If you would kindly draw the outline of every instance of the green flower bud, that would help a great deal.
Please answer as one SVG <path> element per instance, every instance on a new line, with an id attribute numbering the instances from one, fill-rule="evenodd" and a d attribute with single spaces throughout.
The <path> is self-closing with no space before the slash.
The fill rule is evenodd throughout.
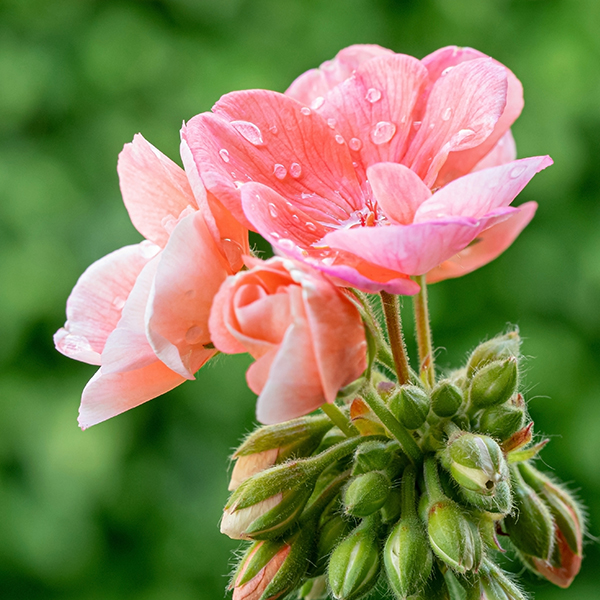
<path id="1" fill-rule="evenodd" d="M 462 573 L 473 570 L 477 570 L 481 561 L 483 549 L 480 535 L 475 525 L 467 517 L 458 505 L 449 499 L 436 502 L 429 508 L 427 525 L 428 529 L 429 540 L 434 553 L 445 563 L 457 572 Z"/>
<path id="2" fill-rule="evenodd" d="M 337 444 L 347 439 L 347 437 L 338 427 L 333 427 L 324 435 L 317 449 L 312 453 L 315 455 L 319 454 L 327 450 Z"/>
<path id="3" fill-rule="evenodd" d="M 417 593 L 424 585 L 431 572 L 433 561 L 433 556 L 421 523 L 417 517 L 415 507 L 415 471 L 413 467 L 409 467 L 405 470 L 402 480 L 402 517 L 392 530 L 386 542 L 384 550 L 384 563 L 390 586 L 399 599 Z"/>
<path id="4" fill-rule="evenodd" d="M 480 588 L 485 594 L 486 600 L 526 600 L 526 596 L 523 593 L 507 574 L 489 560 L 485 559 L 482 565 L 479 573 L 480 579 Z"/>
<path id="5" fill-rule="evenodd" d="M 473 351 L 467 363 L 467 377 L 471 378 L 475 372 L 490 363 L 496 361 L 519 356 L 519 350 L 521 341 L 517 331 L 513 331 L 482 343 Z"/>
<path id="6" fill-rule="evenodd" d="M 478 422 L 478 430 L 488 434 L 502 441 L 507 440 L 524 426 L 525 420 L 525 413 L 524 406 L 519 406 L 512 403 L 507 403 L 502 405 L 489 408 L 481 412 Z"/>
<path id="7" fill-rule="evenodd" d="M 392 488 L 385 503 L 380 510 L 382 521 L 385 524 L 389 524 L 397 522 L 401 513 L 401 495 L 400 490 L 396 488 Z"/>
<path id="8" fill-rule="evenodd" d="M 459 387 L 448 380 L 442 380 L 433 389 L 431 395 L 431 406 L 434 413 L 440 417 L 451 417 L 457 413 L 463 402 L 463 394 Z"/>
<path id="9" fill-rule="evenodd" d="M 514 513 L 504 518 L 504 527 L 510 538 L 513 545 L 522 553 L 547 561 L 551 558 L 554 542 L 554 524 L 552 516 L 549 510 L 537 493 L 524 481 L 518 469 L 513 467 L 511 471 L 513 477 Z"/>
<path id="10" fill-rule="evenodd" d="M 472 409 L 481 409 L 502 404 L 508 400 L 514 394 L 517 387 L 518 379 L 518 366 L 516 357 L 511 357 L 501 361 L 495 361 L 488 364 L 476 372 L 473 376 L 469 390 L 469 395 L 470 405 Z"/>
<path id="11" fill-rule="evenodd" d="M 379 578 L 380 564 L 378 537 L 379 523 L 377 513 L 362 521 L 359 526 L 336 547 L 331 556 L 328 568 L 328 579 L 331 592 L 335 600 L 354 600 L 363 596 L 373 588 Z"/>
<path id="12" fill-rule="evenodd" d="M 463 432 L 459 432 L 451 436 L 445 450 L 439 454 L 443 465 L 451 474 L 454 480 L 465 489 L 487 496 L 493 496 L 496 492 L 496 488 L 499 483 L 508 479 L 509 471 L 501 449 L 493 439 L 487 436 Z"/>
<path id="13" fill-rule="evenodd" d="M 331 429 L 332 423 L 325 415 L 313 417 L 303 417 L 279 424 L 261 427 L 249 435 L 233 455 L 236 462 L 232 473 L 229 490 L 234 490 L 244 481 L 253 475 L 266 469 L 273 465 L 282 463 L 292 457 L 302 457 L 310 455 L 317 447 L 326 432 Z"/>
<path id="14" fill-rule="evenodd" d="M 403 385 L 398 392 L 390 401 L 389 406 L 391 411 L 406 428 L 410 430 L 418 429 L 425 421 L 429 411 L 430 401 L 428 395 L 422 388 L 411 385 Z"/>
<path id="15" fill-rule="evenodd" d="M 347 536 L 352 528 L 352 524 L 348 521 L 340 514 L 336 514 L 322 524 L 318 534 L 317 549 L 317 558 L 315 568 L 311 575 L 319 575 L 325 572 L 330 555 L 333 550 L 343 538 Z"/>
<path id="16" fill-rule="evenodd" d="M 327 578 L 323 575 L 317 577 L 309 579 L 304 583 L 299 592 L 299 600 L 328 600 Z"/>
<path id="17" fill-rule="evenodd" d="M 391 487 L 391 483 L 388 477 L 384 472 L 378 471 L 372 471 L 353 477 L 343 494 L 343 501 L 346 513 L 353 516 L 360 517 L 365 517 L 380 509 L 385 503 L 388 497 Z"/>
<path id="18" fill-rule="evenodd" d="M 429 578 L 424 588 L 415 594 L 411 596 L 410 600 L 455 600 L 450 594 L 450 591 L 447 586 L 445 578 L 436 564 L 433 565 L 433 576 Z M 481 600 L 478 597 L 477 600 Z"/>
<path id="19" fill-rule="evenodd" d="M 383 470 L 389 465 L 391 458 L 390 445 L 382 441 L 369 441 L 359 446 L 356 451 L 354 457 L 354 465 L 352 471 L 352 475 L 359 475 L 370 471 Z"/>
<path id="20" fill-rule="evenodd" d="M 501 481 L 496 484 L 495 494 L 492 496 L 487 496 L 462 488 L 459 489 L 460 496 L 470 504 L 480 510 L 490 513 L 497 519 L 501 518 L 511 512 L 513 505 L 513 498 L 509 481 Z"/>

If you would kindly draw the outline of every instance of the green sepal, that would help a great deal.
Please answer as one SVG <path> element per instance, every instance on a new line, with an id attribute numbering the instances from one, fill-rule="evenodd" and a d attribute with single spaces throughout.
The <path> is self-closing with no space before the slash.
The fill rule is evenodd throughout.
<path id="1" fill-rule="evenodd" d="M 526 416 L 523 408 L 508 403 L 482 411 L 479 415 L 477 429 L 504 442 L 508 439 L 523 427 Z"/>
<path id="2" fill-rule="evenodd" d="M 397 394 L 392 397 L 389 403 L 389 408 L 396 418 L 409 430 L 415 430 L 422 426 L 426 419 L 429 412 L 430 404 L 430 400 L 428 395 L 422 388 L 412 385 L 402 385 Z"/>
<path id="3" fill-rule="evenodd" d="M 391 482 L 388 476 L 382 471 L 370 471 L 355 477 L 350 481 L 343 494 L 343 501 L 346 514 L 358 517 L 366 517 L 378 510 L 384 505 L 388 497 L 391 487 Z"/>
<path id="4" fill-rule="evenodd" d="M 327 580 L 324 574 L 307 580 L 300 589 L 298 595 L 299 600 L 327 600 L 328 596 Z"/>
<path id="5" fill-rule="evenodd" d="M 464 488 L 460 488 L 459 493 L 462 498 L 468 503 L 477 509 L 491 513 L 499 518 L 510 513 L 513 507 L 513 499 L 511 489 L 510 481 L 501 481 L 496 486 L 496 493 L 492 496 L 485 496 L 471 491 Z"/>
<path id="6" fill-rule="evenodd" d="M 435 385 L 431 393 L 431 407 L 433 412 L 440 417 L 452 417 L 457 413 L 463 403 L 464 399 L 461 389 L 449 380 L 444 380 Z"/>
<path id="7" fill-rule="evenodd" d="M 348 535 L 353 528 L 353 523 L 339 514 L 333 516 L 322 524 L 318 536 L 316 565 L 313 574 L 321 574 L 325 572 L 328 560 L 332 551 L 342 539 Z"/>
<path id="8" fill-rule="evenodd" d="M 501 361 L 495 361 L 488 364 L 476 372 L 473 376 L 469 390 L 469 398 L 470 410 L 474 410 L 487 408 L 505 403 L 515 393 L 518 382 L 518 364 L 516 358 L 511 357 Z"/>
<path id="9" fill-rule="evenodd" d="M 485 558 L 480 570 L 480 584 L 487 600 L 526 600 L 526 597 L 512 579 L 501 569 L 489 560 Z"/>
<path id="10" fill-rule="evenodd" d="M 392 488 L 385 503 L 380 510 L 382 522 L 387 525 L 397 522 L 401 513 L 401 494 L 399 488 Z"/>
<path id="11" fill-rule="evenodd" d="M 538 454 L 546 445 L 551 440 L 545 439 L 537 444 L 528 448 L 521 450 L 512 451 L 507 454 L 507 463 L 512 464 L 527 461 L 535 458 Z"/>
<path id="12" fill-rule="evenodd" d="M 521 341 L 517 330 L 502 334 L 478 345 L 472 353 L 467 362 L 466 373 L 467 378 L 472 378 L 476 371 L 490 363 L 496 361 L 519 356 L 519 352 Z"/>
<path id="13" fill-rule="evenodd" d="M 357 475 L 377 470 L 383 470 L 389 465 L 391 458 L 390 444 L 382 441 L 372 441 L 365 443 L 358 447 L 354 455 L 354 462 L 352 470 L 352 476 Z"/>

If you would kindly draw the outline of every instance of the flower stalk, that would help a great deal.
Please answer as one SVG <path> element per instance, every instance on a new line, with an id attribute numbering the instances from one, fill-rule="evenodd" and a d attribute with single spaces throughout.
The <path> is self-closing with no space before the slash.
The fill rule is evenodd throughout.
<path id="1" fill-rule="evenodd" d="M 340 408 L 335 404 L 326 403 L 322 405 L 321 409 L 338 428 L 348 437 L 354 437 L 359 435 L 359 431 L 352 423 Z"/>
<path id="2" fill-rule="evenodd" d="M 410 378 L 410 373 L 401 322 L 398 297 L 382 290 L 380 294 L 390 341 L 395 370 L 398 378 L 398 382 L 402 385 L 408 383 Z"/>
<path id="3" fill-rule="evenodd" d="M 429 314 L 426 275 L 420 275 L 415 277 L 415 281 L 420 285 L 420 292 L 413 297 L 413 303 L 417 337 L 420 371 L 420 376 L 429 388 L 433 388 L 435 384 L 435 373 L 433 347 Z"/>

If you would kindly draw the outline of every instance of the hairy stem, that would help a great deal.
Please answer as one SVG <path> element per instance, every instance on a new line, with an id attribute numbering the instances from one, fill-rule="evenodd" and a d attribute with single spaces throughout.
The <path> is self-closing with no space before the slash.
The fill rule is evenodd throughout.
<path id="1" fill-rule="evenodd" d="M 389 336 L 393 359 L 398 380 L 401 385 L 408 383 L 410 376 L 408 360 L 402 330 L 398 301 L 398 297 L 383 291 L 380 294 Z"/>
<path id="2" fill-rule="evenodd" d="M 426 384 L 430 387 L 435 386 L 435 372 L 432 340 L 429 316 L 427 292 L 426 275 L 415 276 L 415 280 L 420 286 L 420 291 L 417 295 L 413 296 L 413 303 L 418 345 L 420 372 L 421 377 Z"/>
<path id="3" fill-rule="evenodd" d="M 359 432 L 349 419 L 339 407 L 335 404 L 324 403 L 321 407 L 323 411 L 336 426 L 348 437 L 354 437 L 359 435 Z"/>

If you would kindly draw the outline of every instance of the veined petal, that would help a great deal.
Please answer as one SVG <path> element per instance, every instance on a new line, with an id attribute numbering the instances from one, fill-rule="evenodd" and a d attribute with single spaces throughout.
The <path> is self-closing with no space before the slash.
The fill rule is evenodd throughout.
<path id="1" fill-rule="evenodd" d="M 420 127 L 412 141 L 407 153 L 402 162 L 414 170 L 428 186 L 432 187 L 442 166 L 446 160 L 449 153 L 478 146 L 489 137 L 506 106 L 507 86 L 507 78 L 506 69 L 489 58 L 481 58 L 459 64 L 435 83 L 428 98 L 427 105 Z"/>
<path id="2" fill-rule="evenodd" d="M 478 162 L 473 169 L 472 172 L 505 164 L 516 160 L 517 155 L 516 144 L 514 138 L 510 129 L 509 129 L 496 144 L 489 153 Z"/>
<path id="3" fill-rule="evenodd" d="M 407 224 L 412 223 L 415 213 L 420 206 L 432 196 L 431 192 L 414 171 L 403 165 L 395 163 L 378 163 L 368 168 L 367 174 L 375 199 L 388 218 L 398 224 Z"/>
<path id="4" fill-rule="evenodd" d="M 189 379 L 194 379 L 195 356 L 199 350 L 202 355 L 203 346 L 210 342 L 208 320 L 213 299 L 222 283 L 230 272 L 209 231 L 200 212 L 196 212 L 186 217 L 175 227 L 167 244 L 160 257 L 145 314 L 147 336 L 156 356 L 174 371 Z"/>
<path id="5" fill-rule="evenodd" d="M 67 301 L 67 323 L 55 335 L 54 339 L 57 350 L 71 358 L 92 364 L 100 365 L 102 352 L 108 337 L 116 327 L 121 315 L 122 310 L 139 274 L 147 263 L 161 249 L 149 241 L 140 244 L 127 246 L 113 252 L 95 262 L 82 274 Z"/>
<path id="6" fill-rule="evenodd" d="M 352 76 L 353 72 L 370 59 L 381 56 L 393 56 L 393 52 L 378 45 L 356 44 L 343 49 L 338 53 L 334 59 L 324 62 L 319 68 L 309 70 L 298 77 L 284 93 L 289 96 L 308 106 L 318 104 L 315 100 L 326 95 L 328 91 L 346 79 Z"/>
<path id="7" fill-rule="evenodd" d="M 345 220 L 353 211 L 361 206 L 362 196 L 349 151 L 343 140 L 336 141 L 336 135 L 318 114 L 289 97 L 265 90 L 251 90 L 227 94 L 214 107 L 215 114 L 205 113 L 194 117 L 184 129 L 182 134 L 188 145 L 206 187 L 242 222 L 251 227 L 241 209 L 239 186 L 249 181 L 259 182 L 269 186 L 315 219 Z"/>
<path id="8" fill-rule="evenodd" d="M 447 279 L 459 277 L 478 269 L 496 258 L 509 247 L 533 217 L 537 208 L 537 202 L 528 202 L 518 207 L 516 212 L 500 223 L 487 229 L 479 234 L 473 243 L 453 257 L 447 260 L 429 272 L 427 276 L 428 283 L 433 283 Z"/>
<path id="9" fill-rule="evenodd" d="M 142 235 L 162 247 L 166 244 L 169 234 L 164 225 L 165 221 L 177 219 L 183 210 L 190 206 L 197 208 L 195 199 L 184 171 L 166 156 L 144 139 L 141 134 L 137 134 L 131 143 L 125 145 L 119 156 L 117 168 L 123 199 L 133 224 Z"/>
<path id="10" fill-rule="evenodd" d="M 349 146 L 355 161 L 358 161 L 362 178 L 367 167 L 379 162 L 397 162 L 404 156 L 409 135 L 412 131 L 413 111 L 422 90 L 427 80 L 427 70 L 416 58 L 401 54 L 393 54 L 375 58 L 366 62 L 357 69 L 353 76 L 331 90 L 325 98 L 320 113 L 334 124 L 335 130 L 344 137 Z"/>
<path id="11" fill-rule="evenodd" d="M 514 161 L 507 164 L 478 171 L 452 181 L 419 206 L 415 214 L 414 221 L 421 222 L 443 218 L 465 216 L 477 218 L 483 216 L 496 208 L 509 205 L 536 173 L 552 164 L 552 159 L 547 156 L 538 156 Z"/>
<path id="12" fill-rule="evenodd" d="M 463 249 L 484 229 L 495 222 L 504 218 L 516 209 L 507 208 L 500 214 L 480 219 L 465 217 L 451 217 L 443 220 L 403 225 L 393 225 L 381 227 L 365 227 L 331 232 L 325 237 L 324 242 L 332 247 L 352 252 L 365 260 L 397 272 L 409 275 L 419 275 L 427 272 Z"/>

